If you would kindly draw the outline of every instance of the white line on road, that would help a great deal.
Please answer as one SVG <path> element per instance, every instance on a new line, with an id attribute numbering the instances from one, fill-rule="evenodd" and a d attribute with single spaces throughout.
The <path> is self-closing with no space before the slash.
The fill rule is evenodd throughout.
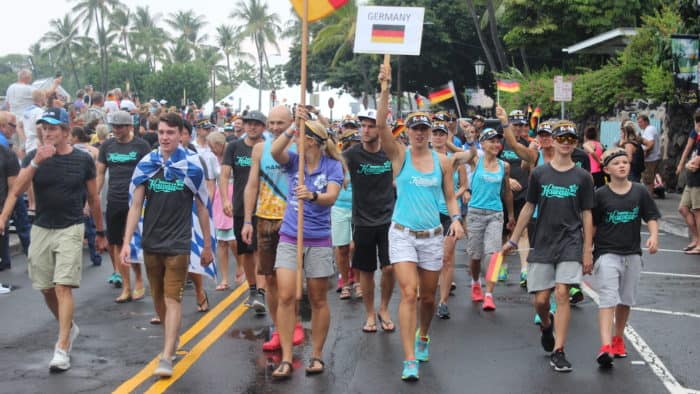
<path id="1" fill-rule="evenodd" d="M 651 368 L 654 373 L 661 381 L 670 393 L 674 394 L 679 393 L 700 393 L 699 391 L 694 390 L 683 387 L 665 366 L 663 362 L 653 351 L 638 333 L 634 330 L 632 326 L 628 323 L 625 329 L 625 335 L 633 346 Z M 587 283 L 582 283 L 582 290 L 597 304 L 599 304 L 599 298 L 597 293 Z"/>
<path id="2" fill-rule="evenodd" d="M 679 277 L 686 278 L 693 278 L 700 279 L 700 275 L 690 274 L 672 273 L 660 272 L 646 271 L 642 271 L 642 274 L 650 275 L 663 276 Z"/>
<path id="3" fill-rule="evenodd" d="M 631 309 L 636 311 L 654 313 L 670 315 L 679 316 L 698 318 L 700 318 L 700 314 L 697 314 L 685 312 L 679 312 L 664 310 L 650 308 L 638 307 L 632 307 Z"/>

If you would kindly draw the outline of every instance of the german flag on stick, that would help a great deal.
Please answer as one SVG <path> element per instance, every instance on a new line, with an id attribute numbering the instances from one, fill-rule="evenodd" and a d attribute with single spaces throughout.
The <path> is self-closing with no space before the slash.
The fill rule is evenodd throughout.
<path id="1" fill-rule="evenodd" d="M 506 80 L 497 80 L 497 89 L 500 91 L 511 93 L 515 93 L 520 91 L 520 83 L 516 81 Z"/>
<path id="2" fill-rule="evenodd" d="M 449 99 L 453 98 L 455 95 L 453 86 L 449 83 L 440 87 L 435 91 L 429 93 L 428 97 L 431 104 L 436 104 Z"/>
<path id="3" fill-rule="evenodd" d="M 405 25 L 394 25 L 372 24 L 371 42 L 376 43 L 382 43 L 403 44 L 405 37 Z"/>

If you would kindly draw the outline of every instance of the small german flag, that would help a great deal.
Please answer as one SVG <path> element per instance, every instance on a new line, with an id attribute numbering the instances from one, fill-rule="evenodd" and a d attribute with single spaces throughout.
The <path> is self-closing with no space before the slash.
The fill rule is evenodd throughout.
<path id="1" fill-rule="evenodd" d="M 429 93 L 428 97 L 431 104 L 436 104 L 454 97 L 454 90 L 452 85 L 449 83 L 442 86 L 435 91 Z"/>
<path id="2" fill-rule="evenodd" d="M 515 93 L 520 91 L 520 83 L 516 81 L 506 80 L 497 80 L 497 88 L 498 90 L 510 93 Z"/>
<path id="3" fill-rule="evenodd" d="M 405 25 L 391 25 L 373 24 L 372 29 L 371 42 L 378 43 L 382 43 L 403 44 L 405 37 Z"/>
<path id="4" fill-rule="evenodd" d="M 539 125 L 539 123 L 541 116 L 541 111 L 540 107 L 537 107 L 532 114 L 530 118 L 530 128 L 536 132 Z"/>

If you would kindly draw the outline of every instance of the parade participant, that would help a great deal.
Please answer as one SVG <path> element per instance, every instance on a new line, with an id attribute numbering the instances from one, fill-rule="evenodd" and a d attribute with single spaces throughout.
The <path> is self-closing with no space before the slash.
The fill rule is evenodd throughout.
<path id="1" fill-rule="evenodd" d="M 431 124 L 428 114 L 420 112 L 411 114 L 405 119 L 411 148 L 406 148 L 395 140 L 386 122 L 389 94 L 388 83 L 391 78 L 391 67 L 385 64 L 380 67 L 379 80 L 383 82 L 377 116 L 377 128 L 379 132 L 381 146 L 390 160 L 397 187 L 397 199 L 389 232 L 390 248 L 390 257 L 401 292 L 399 311 L 399 324 L 405 359 L 401 378 L 410 381 L 419 379 L 419 361 L 428 361 L 430 338 L 428 332 L 435 309 L 435 292 L 442 264 L 443 246 L 443 231 L 439 217 L 439 207 L 441 199 L 445 200 L 452 220 L 448 234 L 458 239 L 464 235 L 458 203 L 455 199 L 451 164 L 447 158 L 429 149 L 429 136 Z M 421 288 L 420 308 L 417 307 L 417 287 Z M 417 325 L 417 311 L 420 321 Z"/>
<path id="2" fill-rule="evenodd" d="M 201 254 L 201 264 L 206 266 L 213 261 L 209 216 L 206 205 L 208 198 L 201 162 L 197 156 L 188 154 L 179 144 L 184 127 L 182 118 L 173 112 L 161 117 L 158 130 L 159 148 L 144 157 L 138 164 L 132 177 L 129 190 L 131 198 L 120 258 L 122 264 L 130 266 L 131 241 L 143 210 L 143 232 L 141 238 L 141 246 L 144 252 L 144 259 L 155 309 L 164 327 L 164 343 L 159 363 L 153 376 L 168 377 L 172 376 L 172 360 L 177 349 L 177 338 L 181 323 L 181 302 L 188 270 L 192 238 L 192 205 L 195 201 L 204 242 Z"/>
<path id="3" fill-rule="evenodd" d="M 488 280 L 486 284 L 486 294 L 483 293 L 480 281 L 481 261 L 492 254 L 498 252 L 503 232 L 504 217 L 504 208 L 507 213 L 506 228 L 512 229 L 515 223 L 513 205 L 513 195 L 508 182 L 511 166 L 497 157 L 502 150 L 502 144 L 503 136 L 490 128 L 485 128 L 481 135 L 480 142 L 485 156 L 478 159 L 473 175 L 470 181 L 470 188 L 472 192 L 467 215 L 467 222 L 470 228 L 467 247 L 470 258 L 470 270 L 472 277 L 471 285 L 472 289 L 471 297 L 473 302 L 483 302 L 482 310 L 489 311 L 495 310 L 495 303 L 493 299 L 493 290 L 495 286 L 495 282 Z M 459 153 L 454 156 L 456 160 L 470 161 L 475 152 L 471 150 L 464 153 Z"/>
<path id="4" fill-rule="evenodd" d="M 227 215 L 233 217 L 234 231 L 237 242 L 237 262 L 243 266 L 249 286 L 249 296 L 247 304 L 253 308 L 257 314 L 266 314 L 264 290 L 262 282 L 259 290 L 257 285 L 256 270 L 258 257 L 256 252 L 257 248 L 257 235 L 254 230 L 250 244 L 244 241 L 241 232 L 245 223 L 244 198 L 244 190 L 249 177 L 252 161 L 251 157 L 253 148 L 256 144 L 265 142 L 262 133 L 266 130 L 267 118 L 258 111 L 250 111 L 242 117 L 245 129 L 246 136 L 227 145 L 224 156 L 219 183 L 224 212 Z M 233 196 L 228 195 L 228 179 L 233 173 L 234 185 Z M 255 228 L 255 217 L 253 217 L 250 224 Z"/>
<path id="5" fill-rule="evenodd" d="M 306 278 L 308 296 L 311 310 L 312 350 L 306 374 L 318 374 L 324 371 L 325 365 L 321 357 L 330 323 L 330 312 L 327 301 L 328 278 L 336 272 L 332 260 L 330 212 L 344 181 L 342 158 L 335 145 L 330 141 L 325 127 L 318 122 L 305 120 L 304 130 L 299 133 L 299 142 L 305 144 L 304 155 L 305 169 L 304 184 L 298 184 L 299 155 L 288 148 L 294 136 L 289 132 L 285 132 L 271 144 L 271 155 L 286 171 L 289 183 L 287 204 L 282 223 L 275 265 L 275 272 L 279 294 L 277 321 L 282 350 L 282 361 L 272 374 L 273 378 L 281 379 L 290 377 L 293 371 L 292 362 L 293 333 L 296 319 L 297 222 L 299 198 L 303 203 L 304 235 L 303 273 Z M 296 116 L 306 120 L 309 116 L 305 108 L 297 107 Z"/>
<path id="6" fill-rule="evenodd" d="M 594 185 L 597 189 L 605 184 L 605 175 L 601 167 L 602 161 L 603 148 L 601 144 L 598 140 L 598 133 L 596 128 L 592 126 L 585 128 L 584 135 L 584 142 L 582 146 L 583 150 L 589 155 L 590 171 L 594 181 Z"/>
<path id="7" fill-rule="evenodd" d="M 102 256 L 97 250 L 95 245 L 96 233 L 95 234 L 96 229 L 94 221 L 89 212 L 87 204 L 84 210 L 84 218 L 85 230 L 84 237 L 87 241 L 91 261 L 94 266 L 100 266 L 102 262 Z M 96 161 L 99 153 L 98 149 L 90 145 L 89 146 L 90 136 L 82 127 L 73 127 L 71 130 L 71 144 L 74 148 L 89 154 L 93 161 Z"/>
<path id="8" fill-rule="evenodd" d="M 340 275 L 338 280 L 341 288 L 339 298 L 343 300 L 351 298 L 351 290 L 350 273 L 352 269 L 350 266 L 352 234 L 352 185 L 349 174 L 345 174 L 346 181 L 344 185 L 341 189 L 337 199 L 331 210 L 332 242 L 335 254 L 335 259 Z M 361 139 L 357 131 L 356 122 L 352 119 L 345 119 L 342 125 L 344 131 L 340 135 L 339 141 L 342 145 L 342 151 L 344 152 L 361 141 Z M 376 332 L 376 324 L 374 328 Z"/>
<path id="9" fill-rule="evenodd" d="M 660 134 L 654 125 L 650 124 L 650 118 L 646 115 L 639 115 L 637 118 L 637 124 L 642 131 L 641 138 L 643 149 L 645 153 L 645 167 L 642 176 L 642 181 L 649 191 L 653 196 L 654 180 L 657 169 L 661 161 L 661 147 Z"/>
<path id="10" fill-rule="evenodd" d="M 395 282 L 394 269 L 390 263 L 388 234 L 395 201 L 391 163 L 380 139 L 378 127 L 378 111 L 370 109 L 358 112 L 361 144 L 354 145 L 343 153 L 347 164 L 351 182 L 353 186 L 352 215 L 354 249 L 352 259 L 352 268 L 359 272 L 360 287 L 366 315 L 362 331 L 373 332 L 377 329 L 376 314 L 383 331 L 394 331 L 395 327 L 388 309 Z M 382 272 L 380 284 L 380 302 L 379 311 L 375 314 L 374 296 L 375 290 L 374 274 L 377 269 L 377 261 Z M 386 125 L 386 111 L 384 115 Z"/>
<path id="11" fill-rule="evenodd" d="M 623 339 L 624 330 L 629 317 L 631 307 L 636 304 L 638 286 L 642 269 L 642 256 L 640 233 L 642 219 L 648 224 L 649 236 L 645 245 L 651 255 L 656 253 L 658 245 L 658 221 L 660 214 L 651 196 L 643 185 L 629 181 L 627 177 L 630 169 L 630 162 L 624 149 L 614 148 L 603 153 L 603 169 L 610 177 L 611 182 L 595 191 L 595 207 L 593 211 L 593 220 L 595 225 L 594 248 L 595 267 L 594 272 L 599 294 L 599 323 L 601 347 L 596 360 L 601 367 L 612 367 L 613 359 L 627 356 Z"/>
<path id="12" fill-rule="evenodd" d="M 627 152 L 631 167 L 628 177 L 630 181 L 641 183 L 642 174 L 645 168 L 644 153 L 641 140 L 637 134 L 634 124 L 630 121 L 623 123 L 621 127 L 619 146 Z"/>
<path id="13" fill-rule="evenodd" d="M 484 129 L 486 125 L 486 121 L 484 117 L 484 116 L 478 114 L 473 116 L 472 120 L 472 124 L 473 126 L 476 130 L 478 135 L 480 135 Z"/>
<path id="14" fill-rule="evenodd" d="M 210 133 L 215 127 L 214 125 L 205 120 L 197 123 L 195 139 L 193 143 L 198 153 L 210 152 L 211 150 L 209 146 L 207 141 L 207 137 Z"/>
<path id="15" fill-rule="evenodd" d="M 73 320 L 74 303 L 72 290 L 80 286 L 82 267 L 82 243 L 84 230 L 83 209 L 86 197 L 97 226 L 96 248 L 101 251 L 107 247 L 95 179 L 95 165 L 89 155 L 69 145 L 69 121 L 67 112 L 61 108 L 49 108 L 37 122 L 43 126 L 44 144 L 25 157 L 15 185 L 8 196 L 0 214 L 0 234 L 5 232 L 5 224 L 16 202 L 32 183 L 36 194 L 36 216 L 32 226 L 28 260 L 29 275 L 34 288 L 41 291 L 48 307 L 59 323 L 59 333 L 52 360 L 49 365 L 52 371 L 64 371 L 70 368 L 70 354 L 73 344 L 80 330 Z"/>
<path id="16" fill-rule="evenodd" d="M 270 111 L 268 119 L 268 126 L 273 138 L 267 139 L 261 144 L 256 144 L 252 149 L 250 173 L 244 191 L 244 222 L 241 232 L 243 242 L 251 244 L 254 236 L 253 232 L 257 231 L 259 262 L 257 274 L 265 277 L 266 291 L 270 294 L 266 298 L 273 325 L 277 319 L 278 294 L 276 277 L 274 269 L 279 241 L 279 232 L 284 216 L 288 194 L 288 179 L 282 167 L 272 158 L 271 151 L 272 143 L 292 125 L 292 117 L 290 112 L 285 106 L 277 106 Z M 278 331 L 273 328 L 270 340 L 263 344 L 263 350 L 270 351 L 280 349 L 281 345 Z M 304 335 L 302 324 L 298 321 L 294 328 L 293 341 L 294 346 L 303 343 Z M 252 225 L 255 212 L 256 227 Z"/>
<path id="17" fill-rule="evenodd" d="M 456 239 L 448 233 L 451 221 L 444 199 L 440 204 L 440 220 L 443 227 L 444 244 L 443 265 L 440 276 L 440 295 L 437 310 L 437 316 L 443 319 L 450 319 L 450 313 L 447 305 L 453 282 Z M 443 120 L 444 121 L 434 121 L 433 125 L 431 141 L 434 151 L 449 157 L 453 155 L 448 149 L 447 143 L 451 134 L 449 131 L 449 124 Z M 467 189 L 467 182 L 466 167 L 458 163 L 452 166 L 453 180 L 455 192 L 455 197 L 459 202 Z M 441 119 L 437 115 L 434 119 Z"/>
<path id="18" fill-rule="evenodd" d="M 97 188 L 100 193 L 104 185 L 106 173 L 109 169 L 109 178 L 107 188 L 107 201 L 106 212 L 107 238 L 109 245 L 109 253 L 114 271 L 110 280 L 117 283 L 123 283 L 122 292 L 114 301 L 120 303 L 144 298 L 145 291 L 140 264 L 132 264 L 130 268 L 134 271 L 135 279 L 133 293 L 131 289 L 131 276 L 129 267 L 119 263 L 120 255 L 128 211 L 128 192 L 132 174 L 139 161 L 150 152 L 151 148 L 147 142 L 135 136 L 133 132 L 133 125 L 130 115 L 124 111 L 118 111 L 110 115 L 110 125 L 114 136 L 101 145 L 96 163 L 97 173 Z"/>
<path id="19" fill-rule="evenodd" d="M 18 158 L 13 151 L 3 146 L 0 146 L 0 202 L 4 204 L 8 194 L 14 185 L 15 181 L 20 170 Z M 0 271 L 11 268 L 11 257 L 9 240 L 10 236 L 9 232 L 3 231 L 0 235 Z M 3 229 L 7 228 L 7 223 L 3 222 L 2 227 Z"/>
<path id="20" fill-rule="evenodd" d="M 570 318 L 569 290 L 571 285 L 580 283 L 582 272 L 587 274 L 592 272 L 592 219 L 591 210 L 594 204 L 593 183 L 589 174 L 575 165 L 571 158 L 571 153 L 578 140 L 574 125 L 567 121 L 559 121 L 553 128 L 555 156 L 549 163 L 536 167 L 531 175 L 528 187 L 527 202 L 521 212 L 511 238 L 503 246 L 502 250 L 504 254 L 518 246 L 514 240 L 520 236 L 537 206 L 539 214 L 534 233 L 533 249 L 528 257 L 528 291 L 534 294 L 534 306 L 541 320 L 541 343 L 545 351 L 551 352 L 550 364 L 557 372 L 570 372 L 572 367 L 565 357 L 564 349 Z M 552 316 L 549 311 L 552 288 L 556 299 L 557 313 Z"/>
<path id="21" fill-rule="evenodd" d="M 684 188 L 678 210 L 680 214 L 684 219 L 688 228 L 688 233 L 690 237 L 690 243 L 683 249 L 686 254 L 700 254 L 700 247 L 698 243 L 700 239 L 698 229 L 700 221 L 700 190 L 700 182 L 693 182 L 698 180 L 694 179 L 691 183 L 695 183 L 698 186 L 691 186 L 687 184 Z M 685 167 L 689 157 L 696 157 L 700 146 L 698 136 L 700 129 L 700 108 L 694 113 L 694 127 L 690 132 L 683 152 L 677 166 L 676 175 L 679 176 Z M 686 173 L 695 177 L 695 173 L 692 174 Z"/>

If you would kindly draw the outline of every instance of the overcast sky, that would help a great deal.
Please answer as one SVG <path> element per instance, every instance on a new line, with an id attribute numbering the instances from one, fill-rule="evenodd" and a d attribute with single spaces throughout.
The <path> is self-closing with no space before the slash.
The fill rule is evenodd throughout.
<path id="1" fill-rule="evenodd" d="M 15 53 L 28 54 L 28 49 L 31 45 L 39 40 L 48 29 L 48 24 L 51 19 L 60 18 L 71 10 L 76 1 L 62 0 L 9 0 L 13 5 L 6 7 L 5 17 L 0 25 L 0 55 Z M 197 14 L 204 15 L 208 23 L 204 30 L 209 36 L 210 43 L 214 44 L 215 31 L 216 27 L 222 24 L 236 25 L 241 22 L 228 17 L 239 0 L 230 0 L 226 1 L 218 0 L 150 0 L 146 3 L 142 0 L 121 0 L 133 10 L 138 5 L 149 5 L 152 14 L 160 13 L 165 17 L 168 13 L 178 10 L 194 9 Z M 267 2 L 271 11 L 275 12 L 279 15 L 283 28 L 287 21 L 293 18 L 291 11 L 291 3 L 286 0 L 262 0 Z M 281 56 L 271 56 L 270 61 L 276 64 L 286 62 L 288 55 L 289 42 L 279 41 Z M 255 49 L 251 46 L 246 47 L 252 53 Z M 269 54 L 274 55 L 275 51 L 270 49 Z M 167 28 L 164 23 L 160 23 L 161 27 Z"/>

